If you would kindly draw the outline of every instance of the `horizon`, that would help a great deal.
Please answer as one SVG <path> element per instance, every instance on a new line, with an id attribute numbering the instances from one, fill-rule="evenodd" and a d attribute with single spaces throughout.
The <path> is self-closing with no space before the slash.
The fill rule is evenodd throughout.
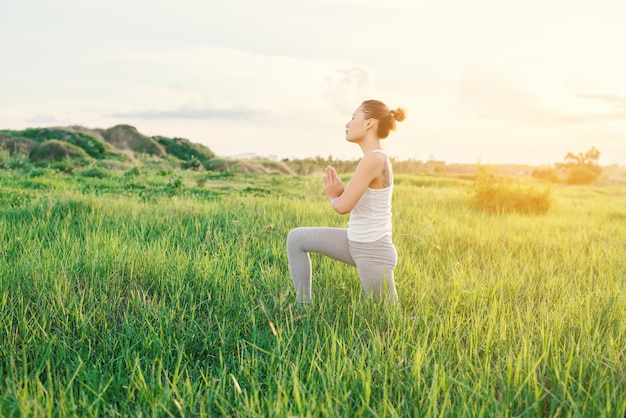
<path id="1" fill-rule="evenodd" d="M 388 153 L 391 158 L 400 162 L 413 162 L 424 164 L 431 162 L 438 163 L 443 163 L 447 166 L 459 165 L 462 166 L 518 166 L 537 167 L 556 166 L 561 163 L 565 162 L 567 158 L 558 161 L 547 163 L 517 162 L 486 162 L 482 161 L 468 162 L 441 160 L 430 156 L 426 159 L 419 159 L 411 157 L 405 158 L 401 156 L 395 155 Z M 217 153 L 209 146 L 205 144 L 201 144 L 208 147 L 210 151 L 214 153 L 217 158 L 237 160 L 254 160 L 259 159 L 273 161 L 291 160 L 291 161 L 320 158 L 325 159 L 331 158 L 337 161 L 357 161 L 362 156 L 342 158 L 331 154 L 320 154 L 296 157 L 282 157 L 275 155 L 264 155 L 252 152 L 247 152 L 231 155 L 222 155 Z M 74 128 L 81 128 L 90 131 L 94 131 L 111 129 L 118 126 L 128 126 L 136 130 L 139 134 L 153 139 L 158 136 L 165 136 L 160 134 L 152 135 L 148 135 L 131 124 L 121 123 L 117 125 L 105 128 L 100 127 L 94 128 L 81 125 L 55 126 L 31 126 L 24 129 L 51 129 L 68 130 L 73 131 Z M 603 167 L 609 167 L 616 166 L 622 168 L 626 168 L 626 164 L 610 163 L 605 164 L 601 162 L 601 153 L 598 162 L 598 166 Z M 200 144 L 188 138 L 184 138 L 180 136 L 174 135 L 169 139 L 178 138 L 184 139 L 196 144 Z M 14 131 L 22 131 L 0 128 L 0 133 L 5 130 Z M 572 153 L 577 155 L 580 153 Z"/>

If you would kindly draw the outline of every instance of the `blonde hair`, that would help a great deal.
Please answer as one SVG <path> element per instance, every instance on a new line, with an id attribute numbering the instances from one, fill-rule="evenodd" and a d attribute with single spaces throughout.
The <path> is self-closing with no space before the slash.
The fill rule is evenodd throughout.
<path id="1" fill-rule="evenodd" d="M 387 138 L 387 137 L 391 131 L 395 131 L 397 128 L 396 122 L 402 122 L 406 116 L 406 112 L 403 108 L 399 107 L 393 110 L 392 110 L 382 102 L 377 100 L 366 100 L 361 104 L 361 108 L 366 118 L 375 118 L 378 122 L 377 136 L 382 139 Z"/>

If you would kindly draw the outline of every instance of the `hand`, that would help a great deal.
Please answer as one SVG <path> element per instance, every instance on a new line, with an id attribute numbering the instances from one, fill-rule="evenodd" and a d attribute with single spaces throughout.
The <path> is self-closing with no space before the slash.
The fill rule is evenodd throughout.
<path id="1" fill-rule="evenodd" d="M 324 185 L 324 191 L 328 199 L 332 200 L 340 197 L 344 190 L 344 186 L 343 183 L 332 166 L 327 166 L 323 177 Z"/>

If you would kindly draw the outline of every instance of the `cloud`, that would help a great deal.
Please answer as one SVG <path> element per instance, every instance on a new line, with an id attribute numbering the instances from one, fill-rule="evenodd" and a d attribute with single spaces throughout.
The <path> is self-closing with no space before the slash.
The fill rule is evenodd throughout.
<path id="1" fill-rule="evenodd" d="M 343 115 L 351 113 L 362 101 L 366 99 L 370 86 L 370 75 L 368 71 L 360 68 L 341 68 L 326 76 L 325 82 L 326 88 L 324 95 L 327 100 Z"/>
<path id="2" fill-rule="evenodd" d="M 556 115 L 554 118 L 556 122 L 571 124 L 576 124 L 600 122 L 613 122 L 626 121 L 626 96 L 611 94 L 585 93 L 579 93 L 574 96 L 582 100 L 584 112 L 573 115 Z"/>
<path id="3" fill-rule="evenodd" d="M 458 83 L 458 94 L 459 104 L 462 108 L 479 117 L 499 119 L 512 119 L 535 120 L 545 114 L 545 110 L 530 87 L 530 80 L 521 73 L 494 65 L 482 64 L 472 64 L 465 67 L 461 72 Z"/>
<path id="4" fill-rule="evenodd" d="M 626 121 L 626 112 L 622 112 L 618 113 L 593 114 L 577 115 L 556 115 L 551 118 L 555 122 L 566 124 L 578 124 L 598 122 L 611 122 Z"/>
<path id="5" fill-rule="evenodd" d="M 582 93 L 584 94 L 578 94 L 578 97 L 585 99 L 596 100 L 607 103 L 611 106 L 616 109 L 626 109 L 626 96 L 617 95 L 613 94 L 588 94 Z"/>
<path id="6" fill-rule="evenodd" d="M 521 73 L 495 65 L 473 64 L 464 68 L 460 75 L 458 83 L 458 103 L 462 110 L 479 117 L 540 125 L 573 125 L 600 122 L 626 121 L 626 97 L 622 95 L 577 93 L 567 90 L 561 90 L 548 96 L 543 95 L 541 89 L 531 83 L 530 78 Z"/>
<path id="7" fill-rule="evenodd" d="M 235 106 L 228 108 L 222 108 L 208 107 L 198 108 L 183 106 L 178 109 L 171 111 L 157 111 L 149 110 L 113 113 L 106 116 L 115 118 L 126 119 L 183 119 L 192 120 L 201 119 L 224 120 L 253 120 L 260 116 L 264 115 L 268 112 L 251 109 L 241 106 Z"/>
<path id="8" fill-rule="evenodd" d="M 48 126 L 53 125 L 61 125 L 69 123 L 69 119 L 65 118 L 60 118 L 50 115 L 38 114 L 26 120 L 27 123 L 46 125 Z"/>

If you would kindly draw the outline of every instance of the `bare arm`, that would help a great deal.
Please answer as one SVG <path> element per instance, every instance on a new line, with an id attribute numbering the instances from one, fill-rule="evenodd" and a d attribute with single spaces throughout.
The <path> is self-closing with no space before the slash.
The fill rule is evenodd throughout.
<path id="1" fill-rule="evenodd" d="M 370 153 L 365 155 L 358 165 L 352 178 L 345 188 L 342 183 L 333 167 L 327 166 L 324 178 L 324 189 L 327 196 L 331 203 L 331 207 L 339 214 L 345 214 L 350 212 L 358 202 L 369 185 L 379 176 L 380 176 L 384 166 L 384 157 L 375 153 Z"/>

